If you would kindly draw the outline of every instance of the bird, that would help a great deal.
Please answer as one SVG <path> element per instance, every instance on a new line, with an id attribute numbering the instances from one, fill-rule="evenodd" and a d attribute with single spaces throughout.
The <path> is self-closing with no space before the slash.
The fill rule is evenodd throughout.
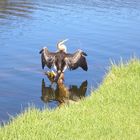
<path id="1" fill-rule="evenodd" d="M 72 53 L 67 53 L 67 48 L 64 43 L 69 39 L 64 39 L 66 40 L 62 40 L 57 43 L 57 51 L 55 52 L 50 52 L 47 47 L 43 47 L 40 52 L 41 56 L 41 58 L 42 68 L 43 70 L 46 65 L 49 69 L 53 68 L 57 71 L 56 72 L 55 80 L 53 81 L 57 82 L 61 74 L 65 74 L 64 73 L 66 69 L 72 70 L 75 70 L 80 67 L 81 68 L 85 71 L 89 70 L 88 69 L 88 67 L 86 59 L 87 54 L 83 51 L 80 49 L 79 48 L 76 52 Z"/>

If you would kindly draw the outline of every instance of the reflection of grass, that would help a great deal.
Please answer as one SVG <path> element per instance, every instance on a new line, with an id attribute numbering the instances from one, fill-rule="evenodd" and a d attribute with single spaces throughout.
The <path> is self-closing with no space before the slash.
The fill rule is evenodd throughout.
<path id="1" fill-rule="evenodd" d="M 97 139 L 109 139 L 113 140 L 115 139 L 119 140 L 126 139 L 124 140 L 133 139 L 140 139 L 140 77 L 140 61 L 133 60 L 126 65 L 114 66 L 113 65 L 109 73 L 105 78 L 103 83 L 98 90 L 96 90 L 94 94 L 86 99 L 81 101 L 77 104 L 74 104 L 68 107 L 62 107 L 55 110 L 51 111 L 46 110 L 42 112 L 36 109 L 30 109 L 24 113 L 19 116 L 13 121 L 8 125 L 0 129 L 0 139 L 11 140 L 9 139 L 28 140 L 26 139 L 40 140 L 44 139 L 45 140 L 63 139 L 67 140 L 69 139 L 73 140 L 77 139 L 81 140 L 90 139 L 92 140 Z"/>

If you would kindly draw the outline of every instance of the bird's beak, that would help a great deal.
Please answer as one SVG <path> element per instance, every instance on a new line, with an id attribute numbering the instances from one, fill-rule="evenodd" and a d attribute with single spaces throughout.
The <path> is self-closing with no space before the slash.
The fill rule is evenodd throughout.
<path id="1" fill-rule="evenodd" d="M 64 43 L 70 39 L 66 39 L 62 41 L 64 42 L 62 43 Z"/>

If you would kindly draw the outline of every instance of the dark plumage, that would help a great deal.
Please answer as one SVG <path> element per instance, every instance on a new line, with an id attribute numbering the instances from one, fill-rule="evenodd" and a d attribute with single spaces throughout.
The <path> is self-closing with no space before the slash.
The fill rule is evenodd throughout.
<path id="1" fill-rule="evenodd" d="M 79 67 L 81 67 L 83 70 L 87 71 L 88 69 L 86 60 L 87 59 L 84 57 L 88 55 L 81 50 L 76 51 L 74 54 L 64 53 L 66 52 L 61 51 L 54 53 L 53 52 L 49 52 L 47 48 L 43 48 L 40 52 L 41 55 L 42 67 L 44 70 L 45 65 L 50 69 L 54 66 L 56 66 L 58 72 L 60 70 L 62 73 L 63 71 L 65 66 L 67 66 L 70 70 L 74 70 L 78 68 Z"/>
<path id="2" fill-rule="evenodd" d="M 85 56 L 87 56 L 87 54 L 81 50 L 78 50 L 74 53 L 73 54 L 67 53 L 63 50 L 59 50 L 56 52 L 48 52 L 50 51 L 46 48 L 43 48 L 40 52 L 41 56 L 42 68 L 43 68 L 43 70 L 46 65 L 50 70 L 53 66 L 55 68 L 57 72 L 56 79 L 58 80 L 59 77 L 61 73 L 62 73 L 68 68 L 70 70 L 74 70 L 80 67 L 87 72 L 88 68 Z"/>

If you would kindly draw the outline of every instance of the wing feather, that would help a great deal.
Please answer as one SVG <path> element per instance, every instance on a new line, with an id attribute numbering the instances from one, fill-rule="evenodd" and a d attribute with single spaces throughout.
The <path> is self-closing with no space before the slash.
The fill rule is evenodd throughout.
<path id="1" fill-rule="evenodd" d="M 51 52 L 50 53 L 46 47 L 44 48 L 40 51 L 41 57 L 42 69 L 44 69 L 45 65 L 50 69 L 51 69 L 54 64 L 54 61 L 56 53 Z"/>
<path id="2" fill-rule="evenodd" d="M 77 51 L 73 54 L 66 54 L 66 56 L 65 61 L 67 65 L 70 70 L 74 70 L 78 68 L 79 67 L 80 67 L 84 70 L 87 71 L 88 69 L 87 62 L 85 56 L 86 56 L 88 55 L 81 50 L 79 50 Z"/>

